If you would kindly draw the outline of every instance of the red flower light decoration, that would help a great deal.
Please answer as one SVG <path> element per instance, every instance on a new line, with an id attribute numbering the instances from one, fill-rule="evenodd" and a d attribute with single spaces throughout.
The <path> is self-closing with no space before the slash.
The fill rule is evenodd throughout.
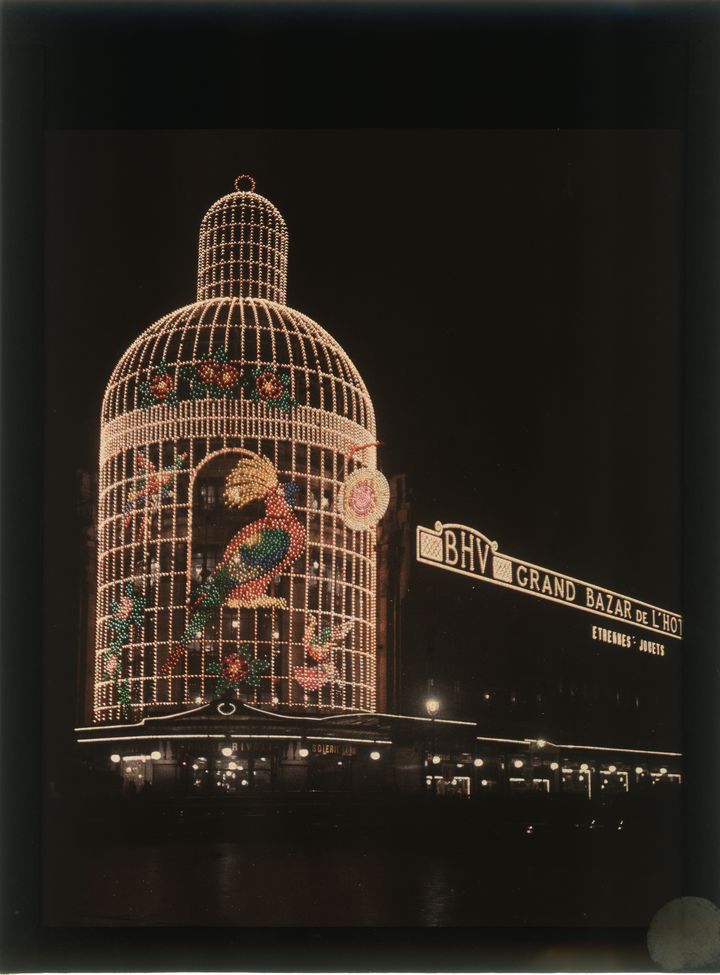
<path id="1" fill-rule="evenodd" d="M 238 653 L 232 653 L 223 659 L 222 664 L 222 674 L 225 679 L 233 683 L 240 683 L 248 678 L 250 671 L 250 662 L 242 655 Z"/>
<path id="2" fill-rule="evenodd" d="M 215 381 L 216 367 L 214 363 L 210 362 L 202 362 L 197 368 L 197 375 L 199 379 L 203 384 L 210 385 Z"/>
<path id="3" fill-rule="evenodd" d="M 167 398 L 173 391 L 174 386 L 172 377 L 166 373 L 160 373 L 153 376 L 149 385 L 150 392 L 155 399 L 159 401 Z"/>
<path id="4" fill-rule="evenodd" d="M 230 389 L 238 383 L 240 376 L 236 367 L 229 363 L 225 363 L 215 367 L 214 374 L 214 380 L 217 385 L 223 389 Z"/>
<path id="5" fill-rule="evenodd" d="M 285 386 L 273 371 L 268 370 L 260 373 L 255 380 L 255 384 L 257 392 L 261 399 L 273 401 L 280 399 L 285 391 Z"/>
<path id="6" fill-rule="evenodd" d="M 132 598 L 127 595 L 123 595 L 118 602 L 116 613 L 116 616 L 121 619 L 127 619 L 133 611 L 134 604 Z"/>

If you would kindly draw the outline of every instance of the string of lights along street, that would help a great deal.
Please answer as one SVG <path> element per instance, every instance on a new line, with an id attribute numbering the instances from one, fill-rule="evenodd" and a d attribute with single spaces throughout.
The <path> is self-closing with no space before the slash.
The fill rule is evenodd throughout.
<path id="1" fill-rule="evenodd" d="M 388 483 L 378 469 L 375 417 L 368 391 L 348 355 L 320 325 L 286 305 L 288 237 L 284 219 L 272 203 L 256 193 L 254 179 L 244 176 L 206 212 L 200 227 L 197 301 L 161 318 L 130 345 L 111 375 L 102 404 L 99 487 L 97 615 L 94 669 L 94 721 L 131 721 L 232 695 L 262 706 L 329 712 L 375 710 L 376 662 L 376 526 L 388 505 Z"/>

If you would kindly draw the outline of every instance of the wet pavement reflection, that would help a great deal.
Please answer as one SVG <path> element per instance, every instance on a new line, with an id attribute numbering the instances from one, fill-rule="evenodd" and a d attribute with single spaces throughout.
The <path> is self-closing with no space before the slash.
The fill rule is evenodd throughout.
<path id="1" fill-rule="evenodd" d="M 61 801 L 48 812 L 43 850 L 45 923 L 53 925 L 237 926 L 472 925 L 646 925 L 657 908 L 680 891 L 679 810 L 659 803 L 593 810 L 532 805 L 483 807 L 468 801 L 358 802 L 344 798 L 317 802 L 267 799 L 261 802 L 144 803 L 139 800 L 77 805 Z"/>

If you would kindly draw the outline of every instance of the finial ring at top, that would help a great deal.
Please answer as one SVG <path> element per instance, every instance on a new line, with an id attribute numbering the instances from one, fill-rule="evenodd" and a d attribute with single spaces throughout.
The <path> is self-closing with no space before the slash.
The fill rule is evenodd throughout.
<path id="1" fill-rule="evenodd" d="M 237 192 L 255 192 L 256 184 L 254 179 L 251 175 L 243 174 L 238 176 L 237 176 L 234 182 L 234 187 Z M 241 188 L 240 183 L 243 181 L 249 181 L 249 187 Z"/>

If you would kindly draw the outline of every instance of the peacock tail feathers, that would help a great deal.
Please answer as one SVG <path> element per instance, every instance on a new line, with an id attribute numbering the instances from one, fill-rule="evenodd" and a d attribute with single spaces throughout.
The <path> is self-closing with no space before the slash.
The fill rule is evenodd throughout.
<path id="1" fill-rule="evenodd" d="M 191 617 L 180 643 L 186 645 L 198 638 L 198 634 L 202 632 L 207 624 L 212 620 L 237 584 L 235 579 L 227 567 L 219 567 L 194 593 L 191 604 Z"/>

